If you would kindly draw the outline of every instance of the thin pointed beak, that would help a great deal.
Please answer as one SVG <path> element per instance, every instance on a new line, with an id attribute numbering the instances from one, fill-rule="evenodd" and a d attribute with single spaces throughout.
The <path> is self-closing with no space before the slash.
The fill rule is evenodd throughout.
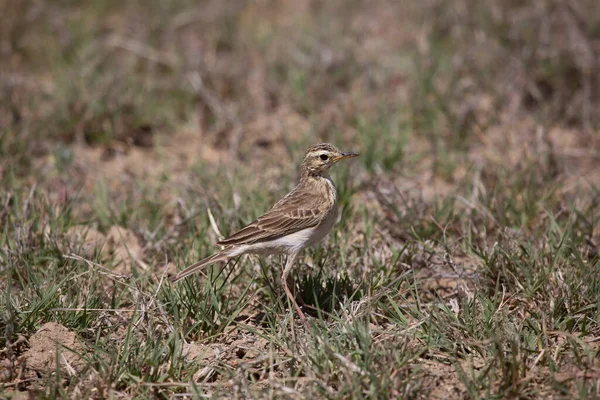
<path id="1" fill-rule="evenodd" d="M 359 156 L 359 153 L 349 152 L 343 152 L 339 157 L 335 159 L 335 162 L 339 161 L 343 159 L 349 158 L 353 158 Z"/>

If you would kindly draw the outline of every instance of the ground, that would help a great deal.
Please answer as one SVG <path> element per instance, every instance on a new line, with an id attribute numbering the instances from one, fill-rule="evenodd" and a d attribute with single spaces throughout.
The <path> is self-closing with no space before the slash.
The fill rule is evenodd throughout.
<path id="1" fill-rule="evenodd" d="M 246 1 L 49 2 L 0 0 L 0 239 L 0 397 L 17 398 L 439 398 L 600 398 L 600 119 L 600 15 L 594 2 L 444 1 Z M 300 160 L 309 145 L 325 141 L 362 155 L 331 170 L 340 196 L 340 216 L 328 239 L 305 252 L 294 270 L 294 291 L 309 315 L 310 329 L 303 326 L 278 285 L 282 258 L 246 256 L 173 285 L 168 280 L 176 271 L 218 249 L 215 243 L 261 214 L 296 184 Z"/>

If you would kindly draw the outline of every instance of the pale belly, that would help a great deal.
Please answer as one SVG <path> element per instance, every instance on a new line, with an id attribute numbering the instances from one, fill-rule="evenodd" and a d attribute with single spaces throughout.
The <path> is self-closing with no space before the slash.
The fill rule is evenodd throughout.
<path id="1" fill-rule="evenodd" d="M 307 242 L 306 246 L 312 245 L 323 239 L 327 235 L 328 235 L 332 228 L 337 218 L 337 204 L 327 218 L 317 227 L 313 231 L 308 241 Z"/>

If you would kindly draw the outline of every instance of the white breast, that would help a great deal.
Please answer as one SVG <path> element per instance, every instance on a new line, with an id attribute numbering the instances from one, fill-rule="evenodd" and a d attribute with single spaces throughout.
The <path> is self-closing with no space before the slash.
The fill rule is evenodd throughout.
<path id="1" fill-rule="evenodd" d="M 325 220 L 318 226 L 314 230 L 306 245 L 309 246 L 316 243 L 324 238 L 331 230 L 337 218 L 337 204 Z"/>
<path id="2" fill-rule="evenodd" d="M 323 239 L 331 230 L 333 226 L 337 219 L 338 207 L 337 191 L 331 179 L 327 176 L 326 178 L 328 183 L 331 187 L 334 198 L 334 204 L 327 217 L 322 221 L 320 225 L 316 227 L 312 235 L 307 244 L 309 246 Z"/>

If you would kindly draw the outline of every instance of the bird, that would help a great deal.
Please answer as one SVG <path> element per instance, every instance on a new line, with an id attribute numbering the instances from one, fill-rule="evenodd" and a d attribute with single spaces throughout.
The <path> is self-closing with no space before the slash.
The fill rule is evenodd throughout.
<path id="1" fill-rule="evenodd" d="M 287 297 L 298 313 L 303 323 L 307 322 L 305 315 L 294 299 L 287 283 L 288 276 L 303 249 L 320 241 L 330 232 L 337 218 L 338 204 L 337 190 L 329 174 L 329 169 L 339 161 L 359 156 L 354 152 L 342 152 L 334 145 L 327 143 L 312 145 L 305 153 L 300 169 L 300 180 L 293 190 L 276 203 L 271 209 L 243 228 L 216 244 L 224 246 L 222 250 L 191 265 L 177 273 L 170 281 L 175 283 L 217 262 L 224 262 L 244 254 L 256 254 L 260 255 L 283 254 L 287 256 L 280 279 Z"/>

